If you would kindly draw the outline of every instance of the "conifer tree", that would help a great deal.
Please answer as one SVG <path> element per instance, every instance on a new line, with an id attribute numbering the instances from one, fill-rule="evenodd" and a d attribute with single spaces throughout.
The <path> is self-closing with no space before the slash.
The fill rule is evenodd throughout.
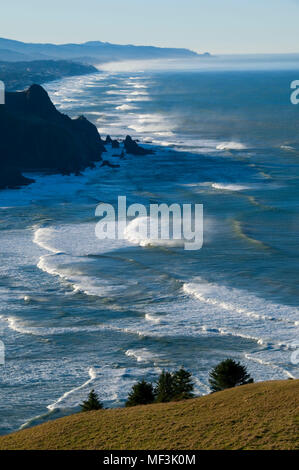
<path id="1" fill-rule="evenodd" d="M 153 403 L 154 399 L 154 393 L 152 384 L 147 382 L 143 380 L 133 385 L 133 386 L 131 391 L 128 396 L 128 399 L 125 406 L 128 407 Z"/>
<path id="2" fill-rule="evenodd" d="M 184 369 L 182 368 L 181 368 L 173 374 L 173 378 L 174 396 L 176 400 L 187 399 L 191 398 L 194 396 L 193 392 L 194 388 L 194 384 L 192 380 L 192 374 Z"/>
<path id="3" fill-rule="evenodd" d="M 163 372 L 161 373 L 157 382 L 155 390 L 156 402 L 167 402 L 171 401 L 174 397 L 175 396 L 174 383 L 173 375 L 170 373 L 163 370 Z"/>
<path id="4" fill-rule="evenodd" d="M 88 396 L 88 399 L 85 401 L 80 405 L 81 409 L 81 411 L 86 412 L 84 411 L 98 410 L 103 408 L 103 404 L 100 401 L 98 396 L 93 389 L 91 391 Z"/>
<path id="5" fill-rule="evenodd" d="M 241 385 L 247 384 L 253 382 L 253 380 L 248 373 L 246 367 L 232 359 L 226 359 L 218 364 L 209 374 L 209 381 L 212 391 L 215 392 Z"/>

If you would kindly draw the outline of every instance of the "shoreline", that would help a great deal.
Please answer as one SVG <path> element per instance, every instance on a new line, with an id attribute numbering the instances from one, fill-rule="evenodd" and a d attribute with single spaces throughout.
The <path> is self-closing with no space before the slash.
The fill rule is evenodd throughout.
<path id="1" fill-rule="evenodd" d="M 25 177 L 22 173 L 29 173 L 33 171 L 46 174 L 78 174 L 87 168 L 92 168 L 96 162 L 102 162 L 102 166 L 118 167 L 114 163 L 103 160 L 102 155 L 106 150 L 104 145 L 111 144 L 114 149 L 119 149 L 119 141 L 111 139 L 108 134 L 104 142 L 99 132 L 95 125 L 88 120 L 82 115 L 72 118 L 58 111 L 44 88 L 39 85 L 32 85 L 23 92 L 6 92 L 6 99 L 0 110 L 0 125 L 4 129 L 2 138 L 4 150 L 4 157 L 0 164 L 1 172 L 0 189 L 15 189 L 32 184 L 33 180 Z M 147 150 L 141 147 L 128 135 L 123 141 L 123 148 L 125 153 L 141 156 L 151 154 L 153 150 Z M 23 122 L 24 132 L 20 128 L 19 121 Z M 59 141 L 54 151 L 53 141 Z M 11 145 L 12 138 L 16 143 Z"/>
<path id="2" fill-rule="evenodd" d="M 248 353 L 246 359 L 252 369 L 257 370 L 257 374 L 265 378 L 270 377 L 285 377 L 285 372 L 281 369 L 275 369 L 274 366 L 279 365 L 288 369 L 288 362 L 290 354 L 281 349 L 281 356 L 276 355 L 277 350 L 268 348 L 268 345 L 276 344 L 276 341 L 272 341 L 276 332 L 282 331 L 282 337 L 277 336 L 283 348 L 287 342 L 291 340 L 290 334 L 283 336 L 284 327 L 284 323 L 279 320 L 284 317 L 292 319 L 296 312 L 286 308 L 282 305 L 288 305 L 287 301 L 276 302 L 281 306 L 275 306 L 271 300 L 274 300 L 269 293 L 264 298 L 262 290 L 255 289 L 254 284 L 248 283 L 245 287 L 245 283 L 241 284 L 228 273 L 227 277 L 214 284 L 206 283 L 202 285 L 200 279 L 192 288 L 198 300 L 190 299 L 185 295 L 184 302 L 177 306 L 181 310 L 179 318 L 171 317 L 172 313 L 166 305 L 164 313 L 159 312 L 159 303 L 156 308 L 151 307 L 141 311 L 137 308 L 136 314 L 136 323 L 132 325 L 131 317 L 127 323 L 121 321 L 122 309 L 119 309 L 119 312 L 115 319 L 114 324 L 118 326 L 117 335 L 123 334 L 129 340 L 126 339 L 124 350 L 120 353 L 121 357 L 117 358 L 116 362 L 122 364 L 123 374 L 120 378 L 117 375 L 119 369 L 111 370 L 111 376 L 116 378 L 116 386 L 112 388 L 114 394 L 115 387 L 117 390 L 116 397 L 121 386 L 126 383 L 124 379 L 125 375 L 135 374 L 135 369 L 142 369 L 143 363 L 147 364 L 145 360 L 155 363 L 160 363 L 159 356 L 146 356 L 147 351 L 139 349 L 144 345 L 139 342 L 142 337 L 146 339 L 145 347 L 150 342 L 150 351 L 156 353 L 159 349 L 155 346 L 161 339 L 156 340 L 155 338 L 166 337 L 166 342 L 175 344 L 179 339 L 176 337 L 184 333 L 188 339 L 183 340 L 191 343 L 194 339 L 194 335 L 197 335 L 200 343 L 205 341 L 204 336 L 208 336 L 212 346 L 218 342 L 225 352 L 226 344 L 236 345 L 236 350 L 241 351 L 240 355 L 245 352 Z M 90 180 L 91 184 L 95 183 L 94 188 L 90 186 L 85 177 L 85 172 L 92 176 L 94 169 L 88 169 L 80 176 L 63 176 L 59 173 L 56 178 L 55 175 L 43 175 L 37 183 L 36 187 L 30 186 L 21 188 L 21 193 L 14 193 L 18 199 L 24 199 L 21 204 L 40 204 L 46 206 L 47 204 L 43 191 L 50 191 L 47 195 L 50 203 L 58 204 L 56 208 L 60 210 L 60 204 L 65 205 L 65 210 L 58 215 L 57 221 L 51 209 L 49 220 L 41 220 L 41 223 L 45 222 L 45 227 L 53 228 L 55 234 L 56 226 L 65 225 L 66 230 L 71 228 L 72 222 L 74 226 L 74 230 L 69 233 L 69 237 L 70 241 L 80 236 L 82 240 L 82 247 L 84 244 L 84 229 L 81 233 L 80 219 L 75 220 L 76 214 L 72 214 L 69 220 L 67 211 L 75 201 L 73 201 L 71 195 L 78 195 L 77 202 L 83 201 L 90 205 L 90 213 L 92 217 L 94 207 L 97 201 L 107 198 L 119 189 L 131 192 L 134 200 L 137 194 L 140 199 L 140 197 L 153 198 L 157 200 L 166 196 L 161 194 L 154 178 L 150 187 L 147 183 L 147 177 L 157 170 L 157 175 L 159 171 L 159 159 L 164 169 L 164 179 L 167 183 L 169 179 L 179 192 L 178 195 L 190 198 L 213 197 L 214 203 L 219 204 L 223 197 L 225 200 L 234 199 L 234 204 L 242 205 L 248 209 L 246 204 L 250 202 L 247 198 L 247 191 L 250 191 L 251 186 L 244 181 L 238 180 L 229 182 L 229 178 L 226 177 L 225 167 L 230 167 L 234 155 L 238 158 L 238 153 L 228 156 L 227 150 L 221 149 L 217 149 L 218 144 L 213 146 L 213 154 L 212 158 L 202 152 L 201 154 L 192 154 L 192 149 L 178 152 L 173 146 L 161 145 L 150 143 L 144 143 L 149 148 L 156 149 L 156 157 L 150 157 L 146 160 L 142 157 L 128 157 L 123 163 L 114 157 L 107 157 L 113 163 L 120 163 L 121 166 L 120 171 L 110 168 L 107 164 L 102 170 L 98 168 Z M 34 293 L 28 292 L 32 297 L 32 304 L 30 298 L 26 299 L 24 305 L 26 310 L 16 317 L 14 327 L 19 329 L 19 333 L 31 334 L 35 327 L 40 331 L 42 337 L 37 340 L 51 342 L 55 341 L 55 334 L 61 335 L 63 332 L 63 319 L 62 324 L 54 322 L 51 324 L 43 323 L 43 318 L 32 318 L 33 322 L 32 324 L 29 309 L 33 306 L 32 312 L 38 304 L 35 301 Z M 75 282 L 76 286 L 81 287 L 81 291 L 77 290 L 75 295 L 76 307 L 82 302 L 82 312 L 86 312 L 84 310 L 88 300 L 83 294 L 86 291 L 95 295 L 89 300 L 96 302 L 95 298 L 97 294 L 99 298 L 104 295 L 109 296 L 109 289 L 105 294 L 105 283 L 101 282 L 101 276 L 99 276 L 99 282 L 95 282 L 92 271 L 87 284 L 85 279 L 80 278 L 79 282 Z M 57 389 L 57 395 L 62 397 L 66 390 L 72 390 L 85 381 L 85 377 L 87 370 L 86 366 L 96 365 L 98 371 L 98 363 L 88 359 L 88 362 L 83 361 L 78 375 L 74 374 L 71 364 L 69 364 L 69 372 L 71 380 L 65 380 L 61 377 L 61 385 Z M 73 259 L 65 260 L 61 256 L 56 259 L 52 258 L 53 263 L 49 263 L 49 268 L 61 273 L 72 280 L 78 281 L 78 275 L 77 277 L 65 268 L 64 264 L 69 263 L 69 267 L 78 266 L 81 261 L 89 261 L 92 259 L 97 259 L 97 255 L 91 256 L 85 260 L 80 252 L 76 251 Z M 61 238 L 64 238 L 62 233 L 60 238 L 60 232 L 57 231 L 58 236 L 45 238 L 49 246 L 53 247 L 57 252 L 67 251 L 69 254 L 70 242 L 66 246 L 65 241 L 61 244 Z M 84 315 L 83 314 L 77 330 L 71 328 L 74 325 L 65 325 L 71 327 L 64 331 L 68 334 L 72 331 L 80 334 L 85 335 L 84 331 L 90 335 L 93 327 L 93 320 L 87 332 Z M 201 161 L 190 177 L 187 172 L 186 181 L 181 180 L 176 182 L 176 172 L 183 172 L 183 168 L 194 165 L 197 160 Z M 213 167 L 215 161 L 224 169 L 219 178 L 216 171 L 207 174 L 208 178 L 204 179 L 206 174 L 202 171 L 206 165 Z M 148 255 L 147 261 L 151 264 L 151 258 L 156 255 L 154 249 L 146 250 L 137 249 L 143 254 L 137 254 L 136 259 L 140 261 L 141 255 L 145 262 Z M 40 395 L 45 399 L 46 403 L 53 403 L 55 398 L 58 398 L 50 387 L 48 392 L 44 390 Z M 239 242 L 244 250 L 243 254 L 247 254 L 245 250 L 254 250 L 254 244 L 246 245 L 247 241 L 244 237 Z M 48 281 L 45 273 L 39 273 L 38 276 L 41 281 L 45 281 L 45 287 Z M 74 396 L 66 400 L 66 407 L 76 401 L 78 397 Z M 140 167 L 148 166 L 148 168 L 141 168 L 148 171 L 147 176 L 142 170 L 140 173 L 145 179 L 138 177 Z M 116 256 L 110 253 L 106 257 L 111 259 L 111 264 L 115 262 Z M 55 285 L 56 281 L 53 276 L 48 276 L 51 284 Z M 99 378 L 94 382 L 97 388 L 100 384 L 100 376 L 101 372 L 99 372 Z M 35 232 L 35 228 L 31 226 L 28 238 Z M 160 262 L 163 254 L 162 250 L 157 257 L 157 262 Z M 106 255 L 99 253 L 101 262 L 104 262 Z M 198 326 L 193 330 L 189 328 L 190 323 Z M 245 330 L 240 331 L 237 325 L 244 325 Z M 125 259 L 123 259 L 125 269 L 129 269 Z M 29 337 L 26 339 L 24 335 L 20 341 L 27 342 Z M 85 253 L 95 253 L 92 249 L 88 251 L 88 246 Z M 216 160 L 212 160 L 216 153 L 220 157 Z M 143 279 L 142 272 L 139 272 L 140 279 L 145 280 L 146 275 Z M 156 270 L 154 275 L 156 280 L 159 274 Z M 121 178 L 128 172 L 128 179 Z M 193 272 L 192 270 L 188 273 L 191 280 Z M 112 309 L 108 316 L 113 318 L 113 313 Z M 153 333 L 151 337 L 145 336 L 151 331 Z M 39 186 L 41 192 L 39 195 L 36 190 Z M 280 322 L 281 327 L 276 329 L 278 325 L 276 320 Z M 108 388 L 111 384 L 107 382 L 104 385 Z M 130 259 L 134 258 L 130 249 Z M 163 313 L 170 314 L 165 319 Z M 126 253 L 125 249 L 123 253 L 117 253 L 122 256 Z M 257 196 L 258 200 L 266 194 Z M 160 158 L 160 151 L 165 152 Z M 164 166 L 164 159 L 169 166 Z M 198 376 L 201 380 L 201 372 L 199 371 Z M 103 307 L 106 312 L 108 304 Z M 109 154 L 115 152 L 111 148 Z M 173 172 L 174 180 L 170 179 Z M 46 186 L 47 180 L 51 187 Z M 177 289 L 176 294 L 182 294 Z M 87 190 L 82 193 L 84 186 Z M 172 261 L 176 257 L 172 254 Z M 200 271 L 204 278 L 204 271 Z M 106 154 L 103 154 L 103 158 L 106 159 Z M 11 331 L 12 337 L 16 334 Z M 55 190 L 55 180 L 55 178 L 57 185 Z M 143 193 L 143 189 L 149 191 Z M 239 286 L 239 290 L 233 288 Z M 107 320 L 104 313 L 104 321 Z M 201 288 L 206 286 L 207 290 Z M 137 338 L 136 344 L 129 344 L 135 342 Z M 85 220 L 83 215 L 82 223 Z M 130 273 L 127 270 L 128 278 Z M 40 202 L 38 196 L 41 195 Z M 81 256 L 81 258 L 76 258 L 76 256 Z M 60 263 L 60 268 L 56 265 Z M 108 277 L 108 287 L 110 286 Z M 175 310 L 173 305 L 171 310 Z M 245 304 L 248 308 L 243 308 Z M 232 333 L 231 337 L 227 333 Z M 251 343 L 251 339 L 256 340 Z M 107 364 L 111 364 L 108 359 Z M 115 402 L 119 399 L 115 397 Z M 187 279 L 188 286 L 190 281 Z M 122 293 L 120 293 L 120 298 L 122 297 Z M 206 312 L 211 315 L 205 315 Z M 223 162 L 219 162 L 222 158 Z M 191 183 L 186 185 L 183 183 Z M 64 197 L 66 193 L 68 197 Z M 181 278 L 177 274 L 177 278 Z M 123 281 L 125 285 L 125 277 Z M 130 370 L 134 370 L 133 374 Z M 165 260 L 169 263 L 170 260 Z M 178 300 L 182 297 L 177 297 Z M 169 336 L 170 331 L 172 336 Z M 41 289 L 43 292 L 43 285 Z M 25 316 L 29 313 L 28 317 Z M 38 403 L 39 399 L 35 402 Z"/>
<path id="3" fill-rule="evenodd" d="M 18 92 L 23 91 L 28 88 L 33 84 L 39 84 L 41 85 L 65 78 L 83 76 L 95 73 L 100 70 L 98 68 L 92 65 L 76 62 L 64 60 L 39 60 L 24 62 L 21 61 L 15 62 L 0 61 L 0 78 L 4 83 L 7 92 Z"/>

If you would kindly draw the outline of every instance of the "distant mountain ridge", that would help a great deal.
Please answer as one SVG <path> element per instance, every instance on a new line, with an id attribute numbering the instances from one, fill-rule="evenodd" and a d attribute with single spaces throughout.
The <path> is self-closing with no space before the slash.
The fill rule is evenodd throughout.
<path id="1" fill-rule="evenodd" d="M 4 38 L 0 38 L 0 60 L 22 61 L 41 60 L 74 60 L 93 64 L 102 62 L 122 60 L 176 58 L 195 58 L 202 55 L 188 49 L 180 48 L 166 48 L 150 46 L 123 45 L 119 45 L 98 41 L 90 41 L 85 43 L 79 44 L 72 43 L 59 45 L 47 43 L 26 43 L 19 41 Z M 205 56 L 210 55 L 205 52 Z"/>

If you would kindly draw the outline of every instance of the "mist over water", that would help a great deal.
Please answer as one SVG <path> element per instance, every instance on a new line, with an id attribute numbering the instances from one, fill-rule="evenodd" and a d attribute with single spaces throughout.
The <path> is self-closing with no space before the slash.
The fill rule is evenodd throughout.
<path id="1" fill-rule="evenodd" d="M 96 389 L 106 406 L 121 406 L 134 382 L 142 378 L 153 381 L 163 368 L 171 370 L 183 365 L 195 375 L 197 394 L 208 393 L 208 371 L 223 358 L 232 357 L 244 362 L 255 380 L 282 379 L 299 375 L 290 357 L 298 337 L 298 206 L 299 108 L 290 104 L 290 82 L 299 77 L 297 56 L 282 60 L 276 57 L 206 59 L 196 62 L 110 64 L 97 74 L 54 82 L 45 86 L 59 110 L 73 116 L 83 114 L 97 126 L 101 134 L 119 138 L 129 134 L 156 149 L 154 156 L 118 158 L 119 150 L 109 149 L 102 158 L 120 164 L 120 168 L 97 167 L 79 176 L 38 176 L 36 183 L 17 191 L 0 191 L 1 285 L 0 323 L 6 348 L 6 364 L 1 369 L 1 390 L 0 429 L 2 433 L 75 411 L 92 387 Z M 123 240 L 105 241 L 95 238 L 95 208 L 100 201 L 116 204 L 118 195 L 126 195 L 128 203 L 198 203 L 204 205 L 204 244 L 202 250 L 187 252 L 180 246 L 161 246 L 134 237 L 131 224 Z"/>

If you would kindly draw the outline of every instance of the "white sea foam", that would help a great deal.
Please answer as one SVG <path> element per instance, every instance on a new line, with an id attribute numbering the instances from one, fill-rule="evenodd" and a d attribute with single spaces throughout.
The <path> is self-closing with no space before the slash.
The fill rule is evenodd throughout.
<path id="1" fill-rule="evenodd" d="M 210 190 L 211 188 L 214 189 L 221 191 L 242 191 L 252 189 L 256 189 L 258 185 L 246 184 L 247 185 L 237 183 L 215 182 L 201 182 L 197 183 L 192 183 L 182 184 L 181 186 L 189 188 L 193 188 L 191 189 L 196 192 L 201 192 L 207 188 Z"/>
<path id="2" fill-rule="evenodd" d="M 60 254 L 55 255 L 57 256 L 49 255 L 42 256 L 37 264 L 38 268 L 47 273 L 59 277 L 70 285 L 75 292 L 81 292 L 87 295 L 101 297 L 107 297 L 121 295 L 122 292 L 128 285 L 120 285 L 118 281 L 113 281 L 93 276 L 89 274 L 85 275 L 80 271 L 80 267 L 77 267 L 78 261 L 76 257 Z M 90 263 L 94 261 L 86 258 L 80 258 L 81 262 L 85 261 Z M 71 267 L 75 263 L 76 267 Z"/>
<path id="3" fill-rule="evenodd" d="M 224 142 L 217 145 L 217 150 L 245 150 L 247 147 L 243 144 L 239 142 L 236 142 L 232 141 L 230 142 Z"/>
<path id="4" fill-rule="evenodd" d="M 83 389 L 92 382 L 93 382 L 97 375 L 95 369 L 92 367 L 88 369 L 89 379 L 81 385 L 74 388 L 66 392 L 53 403 L 47 406 L 48 412 L 31 418 L 21 425 L 19 429 L 21 430 L 30 426 L 34 423 L 39 421 L 42 419 L 46 418 L 52 414 L 57 409 L 61 408 L 61 405 L 65 407 L 64 401 L 71 395 L 75 394 L 82 389 Z M 79 405 L 79 400 L 78 403 Z"/>
<path id="5" fill-rule="evenodd" d="M 102 114 L 104 113 L 100 111 L 87 111 L 89 112 L 85 112 L 85 114 L 98 116 L 102 116 L 104 117 L 106 116 Z"/>
<path id="6" fill-rule="evenodd" d="M 52 237 L 55 231 L 55 228 L 50 228 L 44 227 L 46 228 L 37 228 L 34 233 L 33 242 L 40 246 L 42 248 L 53 253 L 59 253 L 59 250 L 50 245 Z"/>
<path id="7" fill-rule="evenodd" d="M 92 223 L 78 224 L 70 224 L 58 225 L 50 227 L 43 227 L 39 228 L 35 231 L 33 241 L 41 247 L 55 254 L 61 253 L 73 256 L 83 256 L 101 254 L 106 253 L 127 245 L 127 243 L 121 240 L 99 240 L 96 236 L 95 232 L 96 222 Z"/>
<path id="8" fill-rule="evenodd" d="M 36 181 L 30 185 L 14 190 L 10 189 L 1 191 L 1 203 L 5 203 L 6 208 L 24 206 L 42 202 L 48 202 L 52 204 L 55 200 L 61 202 L 62 199 L 70 200 L 81 190 L 85 187 L 90 178 L 103 171 L 99 167 L 101 163 L 97 163 L 95 168 L 87 168 L 80 176 L 70 175 L 62 175 L 58 174 L 54 175 L 48 175 L 33 173 L 24 173 L 24 176 L 34 179 Z M 59 187 L 59 192 L 57 191 L 57 187 Z"/>
<path id="9" fill-rule="evenodd" d="M 88 368 L 89 379 L 82 384 L 64 393 L 53 403 L 47 406 L 47 413 L 36 416 L 28 420 L 19 429 L 23 429 L 35 423 L 39 423 L 54 413 L 60 410 L 66 410 L 77 409 L 79 405 L 86 397 L 89 390 L 88 386 L 91 385 L 99 395 L 101 400 L 110 407 L 112 405 L 122 406 L 127 397 L 132 386 L 140 377 L 140 375 L 155 377 L 161 372 L 159 368 L 145 364 L 144 368 L 140 365 L 128 368 L 115 368 L 103 365 Z M 74 376 L 77 380 L 81 379 L 82 371 L 78 372 L 70 363 L 69 365 L 68 374 L 70 377 Z M 64 367 L 62 372 L 65 374 Z"/>
<path id="10" fill-rule="evenodd" d="M 146 363 L 151 362 L 155 363 L 157 361 L 158 357 L 158 356 L 149 351 L 147 348 L 139 348 L 137 349 L 130 349 L 125 352 L 125 353 L 128 357 L 132 357 L 136 359 L 137 362 L 144 362 Z"/>
<path id="11" fill-rule="evenodd" d="M 146 96 L 149 94 L 145 91 L 132 91 L 134 92 L 130 92 L 129 95 L 134 96 Z"/>
<path id="12" fill-rule="evenodd" d="M 233 311 L 240 314 L 257 319 L 281 322 L 295 326 L 299 317 L 299 309 L 269 302 L 267 302 L 251 294 L 241 290 L 233 288 L 229 288 L 217 284 L 207 283 L 202 283 L 186 283 L 183 287 L 184 292 L 192 295 L 202 302 L 220 307 L 224 310 L 231 312 Z M 239 305 L 246 305 L 246 309 L 245 307 Z M 264 314 L 260 312 L 265 312 Z"/>
<path id="13" fill-rule="evenodd" d="M 238 184 L 226 183 L 212 183 L 211 186 L 215 189 L 229 191 L 241 191 L 246 190 L 251 188 L 248 186 Z"/>
<path id="14" fill-rule="evenodd" d="M 150 322 L 152 322 L 156 324 L 160 324 L 161 322 L 161 317 L 158 316 L 153 314 L 146 313 L 145 315 L 145 319 Z"/>
<path id="15" fill-rule="evenodd" d="M 18 333 L 22 334 L 38 336 L 48 336 L 63 335 L 72 334 L 91 333 L 99 331 L 111 330 L 118 331 L 122 331 L 122 329 L 115 326 L 111 326 L 108 324 L 95 324 L 91 325 L 69 326 L 52 327 L 30 326 L 23 321 L 15 317 L 11 316 L 0 315 L 0 320 L 6 323 L 8 328 Z"/>
<path id="16" fill-rule="evenodd" d="M 287 151 L 292 151 L 296 150 L 293 146 L 287 145 L 281 145 L 281 146 L 280 148 Z"/>
<path id="17" fill-rule="evenodd" d="M 279 376 L 284 375 L 288 377 L 288 378 L 295 379 L 296 377 L 290 372 L 282 367 L 277 365 L 270 361 L 265 360 L 260 358 L 257 353 L 253 355 L 246 353 L 245 358 L 249 360 L 262 365 L 263 366 L 267 366 L 273 369 L 279 373 Z"/>
<path id="18" fill-rule="evenodd" d="M 128 93 L 128 91 L 126 90 L 116 89 L 118 90 L 110 90 L 106 91 L 106 94 L 111 95 L 127 95 Z"/>
<path id="19" fill-rule="evenodd" d="M 45 419 L 50 416 L 51 416 L 52 412 L 53 411 L 47 411 L 49 412 L 39 415 L 35 416 L 31 418 L 24 423 L 19 427 L 19 430 L 25 429 L 25 428 L 29 427 L 35 423 L 43 419 Z"/>
<path id="20" fill-rule="evenodd" d="M 88 369 L 89 379 L 81 385 L 72 389 L 71 390 L 66 392 L 53 403 L 47 406 L 47 407 L 49 411 L 53 411 L 54 409 L 59 408 L 59 405 L 70 395 L 76 392 L 90 384 L 95 379 L 97 375 L 95 369 L 92 367 Z"/>
<path id="21" fill-rule="evenodd" d="M 229 288 L 216 284 L 196 282 L 184 284 L 183 289 L 185 293 L 194 297 L 203 305 L 211 306 L 214 312 L 214 321 L 222 323 L 221 330 L 223 334 L 235 335 L 241 337 L 251 339 L 268 348 L 292 351 L 294 338 L 298 338 L 298 328 L 296 325 L 299 315 L 299 311 L 295 308 L 266 301 L 253 295 L 239 289 Z M 227 312 L 222 319 L 215 315 L 217 311 Z M 244 321 L 247 316 L 248 321 Z"/>
<path id="22" fill-rule="evenodd" d="M 144 141 L 144 134 L 150 134 L 152 138 L 154 136 L 159 137 L 172 136 L 172 132 L 173 128 L 172 124 L 170 120 L 166 120 L 162 114 L 154 113 L 150 114 L 146 113 L 133 113 L 128 117 L 127 115 L 127 124 L 128 128 L 133 130 L 139 134 L 142 134 Z M 158 144 L 162 145 L 161 139 Z"/>
<path id="23" fill-rule="evenodd" d="M 128 245 L 127 240 L 99 240 L 95 234 L 95 224 L 91 223 L 86 224 L 70 224 L 39 228 L 35 230 L 33 240 L 36 244 L 50 253 L 40 257 L 37 265 L 38 268 L 51 275 L 58 276 L 69 283 L 75 291 L 80 291 L 88 295 L 103 297 L 120 292 L 124 287 L 120 286 L 117 281 L 114 282 L 84 274 L 80 270 L 77 266 L 79 261 L 92 264 L 93 260 L 87 256 L 108 253 Z"/>
<path id="24" fill-rule="evenodd" d="M 298 336 L 298 319 L 298 309 L 284 305 L 274 304 L 244 291 L 237 289 L 229 289 L 220 285 L 196 282 L 191 285 L 186 283 L 182 289 L 191 299 L 178 297 L 175 306 L 173 302 L 160 303 L 156 306 L 147 306 L 147 312 L 145 317 L 148 322 L 149 326 L 139 320 L 134 320 L 124 323 L 118 320 L 118 326 L 128 333 L 133 333 L 143 337 L 189 337 L 212 336 L 235 337 L 256 343 L 258 349 L 255 351 L 251 345 L 250 360 L 261 367 L 254 369 L 250 366 L 256 379 L 263 380 L 266 376 L 270 379 L 296 376 L 295 370 L 290 361 L 292 351 L 297 350 L 295 341 Z M 156 322 L 152 319 L 162 317 L 163 322 Z M 290 364 L 289 371 L 285 364 Z"/>
<path id="25" fill-rule="evenodd" d="M 149 246 L 174 247 L 184 247 L 184 239 L 170 239 L 151 238 L 146 235 L 149 233 L 150 217 L 137 217 L 130 222 L 127 226 L 124 233 L 126 239 L 132 243 L 137 244 L 143 247 Z M 167 232 L 168 225 L 165 220 L 165 228 Z M 163 228 L 163 221 L 162 223 L 162 227 L 160 227 L 160 233 Z"/>
<path id="26" fill-rule="evenodd" d="M 141 89 L 147 88 L 147 86 L 143 84 L 139 83 L 132 83 L 132 85 L 133 87 L 138 89 L 143 88 Z"/>
<path id="27" fill-rule="evenodd" d="M 124 111 L 128 111 L 136 109 L 136 107 L 132 105 L 124 104 L 118 106 L 117 105 L 116 110 Z"/>

